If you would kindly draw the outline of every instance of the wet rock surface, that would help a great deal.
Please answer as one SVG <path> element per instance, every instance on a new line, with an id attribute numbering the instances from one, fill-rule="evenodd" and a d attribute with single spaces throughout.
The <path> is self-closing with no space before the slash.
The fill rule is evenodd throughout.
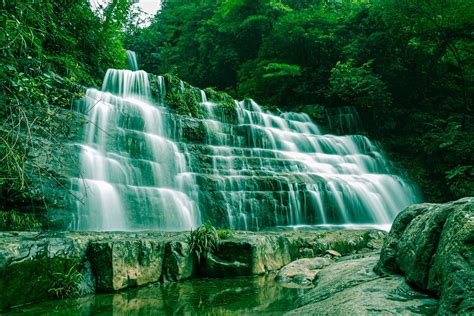
<path id="1" fill-rule="evenodd" d="M 474 312 L 473 284 L 474 280 L 474 198 L 466 198 L 445 204 L 422 204 L 410 206 L 398 215 L 379 255 L 378 251 L 361 251 L 354 255 L 333 258 L 337 262 L 320 270 L 315 281 L 315 287 L 300 298 L 298 303 L 300 307 L 288 313 L 292 315 L 324 315 L 435 314 L 470 314 Z M 367 246 L 374 244 L 368 241 Z"/>
<path id="2" fill-rule="evenodd" d="M 110 292 L 126 289 L 203 277 L 231 278 L 238 276 L 268 275 L 269 271 L 278 271 L 272 282 L 283 288 L 301 291 L 292 304 L 290 315 L 417 314 L 468 314 L 473 312 L 473 197 L 445 204 L 423 204 L 411 206 L 399 214 L 389 235 L 376 230 L 356 231 L 323 231 L 319 230 L 251 232 L 236 231 L 221 241 L 219 248 L 198 261 L 188 243 L 188 233 L 145 232 L 141 233 L 60 233 L 39 234 L 28 232 L 0 233 L 0 287 L 8 289 L 0 299 L 0 309 L 49 298 L 48 292 L 57 273 L 64 273 L 72 264 L 81 268 L 87 288 L 83 293 Z M 265 311 L 265 302 L 259 302 L 258 310 Z M 276 300 L 271 306 L 279 305 Z"/>
<path id="3" fill-rule="evenodd" d="M 391 231 L 382 250 L 380 260 L 376 267 L 376 271 L 381 274 L 397 273 L 405 276 L 407 282 L 422 290 L 432 293 L 440 298 L 439 313 L 474 313 L 474 198 L 465 198 L 445 204 L 422 204 L 409 207 L 396 218 Z"/>
<path id="4" fill-rule="evenodd" d="M 316 287 L 302 296 L 299 301 L 300 307 L 290 312 L 289 315 L 364 315 L 412 314 L 421 311 L 429 311 L 433 312 L 436 308 L 437 300 L 424 294 L 415 291 L 407 286 L 402 276 L 393 276 L 382 278 L 373 271 L 373 267 L 378 259 L 378 254 L 373 254 L 367 257 L 341 261 L 333 264 L 319 272 Z"/>
<path id="5" fill-rule="evenodd" d="M 288 284 L 288 286 L 311 286 L 316 279 L 319 272 L 324 268 L 332 264 L 334 262 L 327 258 L 319 257 L 314 258 L 305 258 L 294 261 L 280 269 L 277 275 L 276 280 L 284 284 Z"/>

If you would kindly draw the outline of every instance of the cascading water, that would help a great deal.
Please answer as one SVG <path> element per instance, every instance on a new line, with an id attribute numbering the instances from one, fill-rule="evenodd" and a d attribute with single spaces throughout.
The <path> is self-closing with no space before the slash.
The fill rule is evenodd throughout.
<path id="1" fill-rule="evenodd" d="M 265 112 L 252 100 L 237 103 L 238 125 L 233 128 L 231 134 L 244 136 L 239 138 L 226 137 L 226 124 L 218 121 L 216 114 L 217 104 L 211 104 L 201 91 L 203 105 L 209 117 L 206 125 L 211 134 L 221 134 L 221 137 L 213 137 L 211 149 L 212 155 L 213 173 L 217 175 L 218 189 L 227 208 L 230 227 L 242 229 L 255 228 L 262 224 L 261 205 L 272 210 L 275 218 L 266 220 L 275 225 L 288 225 L 317 224 L 323 226 L 355 224 L 385 226 L 390 225 L 397 213 L 406 206 L 418 201 L 416 190 L 397 175 L 392 175 L 390 165 L 384 158 L 377 147 L 364 136 L 358 135 L 338 136 L 322 134 L 319 129 L 306 114 L 296 113 L 282 113 L 278 116 Z M 258 190 L 258 181 L 263 182 L 259 187 L 271 186 L 273 195 L 262 194 Z M 352 117 L 346 124 L 350 125 L 355 124 Z"/>
<path id="2" fill-rule="evenodd" d="M 127 60 L 128 65 L 130 69 L 130 70 L 135 71 L 139 70 L 138 67 L 138 65 L 136 57 L 136 53 L 132 51 L 128 50 L 126 50 Z"/>
<path id="3" fill-rule="evenodd" d="M 83 141 L 80 145 L 80 163 L 81 177 L 72 179 L 73 189 L 78 192 L 77 208 L 78 212 L 76 228 L 80 230 L 134 230 L 149 229 L 172 230 L 187 230 L 199 225 L 199 214 L 196 205 L 184 191 L 192 190 L 193 184 L 185 181 L 179 175 L 186 172 L 184 157 L 179 151 L 175 143 L 165 136 L 166 122 L 162 119 L 163 108 L 152 103 L 150 85 L 147 73 L 143 71 L 117 70 L 109 69 L 105 77 L 102 90 L 88 89 L 81 111 L 86 114 L 89 122 L 83 130 Z M 133 55 L 129 53 L 129 58 L 133 58 L 130 64 L 137 65 Z"/>
<path id="4" fill-rule="evenodd" d="M 224 106 L 213 96 L 180 82 L 173 84 L 158 76 L 151 84 L 147 74 L 142 71 L 108 70 L 101 90 L 89 89 L 81 110 L 91 122 L 84 128 L 80 154 L 81 177 L 72 179 L 73 188 L 81 198 L 77 203 L 77 230 L 138 230 L 142 229 L 187 230 L 208 220 L 218 226 L 240 229 L 259 229 L 263 227 L 297 225 L 390 225 L 397 213 L 408 205 L 418 201 L 416 190 L 399 176 L 393 174 L 392 168 L 375 145 L 363 135 L 334 136 L 322 133 L 305 113 L 282 113 L 278 115 L 263 111 L 254 101 L 248 100 Z M 165 106 L 167 93 L 184 95 L 189 90 L 202 110 L 202 117 L 196 118 L 178 115 Z M 352 116 L 345 115 L 339 125 L 356 123 Z M 128 53 L 130 65 L 136 65 L 135 54 Z"/>

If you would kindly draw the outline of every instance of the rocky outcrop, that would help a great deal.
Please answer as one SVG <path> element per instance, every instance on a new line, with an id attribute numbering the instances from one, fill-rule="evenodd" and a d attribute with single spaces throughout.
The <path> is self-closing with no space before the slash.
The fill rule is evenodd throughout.
<path id="1" fill-rule="evenodd" d="M 474 198 L 465 198 L 460 200 L 444 204 L 422 204 L 410 206 L 398 215 L 389 234 L 385 240 L 380 256 L 375 252 L 335 258 L 335 263 L 321 269 L 313 280 L 316 286 L 301 297 L 298 303 L 300 307 L 289 314 L 298 315 L 325 315 L 410 314 L 414 313 L 429 314 L 469 314 L 474 312 L 474 298 L 473 294 L 474 284 Z"/>
<path id="2" fill-rule="evenodd" d="M 83 236 L 79 238 L 72 234 L 68 239 L 63 236 L 54 234 L 45 239 L 41 234 L 24 232 L 22 233 L 0 233 L 0 287 L 2 290 L 0 297 L 0 310 L 6 307 L 42 300 L 49 297 L 49 291 L 55 282 L 57 276 L 65 275 L 70 268 L 80 264 L 86 253 L 89 240 L 89 236 Z"/>
<path id="3" fill-rule="evenodd" d="M 406 284 L 402 276 L 393 276 L 382 278 L 372 270 L 378 259 L 378 255 L 372 254 L 366 257 L 358 258 L 346 258 L 323 269 L 318 273 L 317 286 L 302 296 L 299 302 L 300 307 L 289 313 L 291 315 L 374 315 L 411 314 L 417 312 L 430 313 L 436 309 L 437 300 L 426 295 L 415 291 Z"/>
<path id="4" fill-rule="evenodd" d="M 382 250 L 380 259 L 375 269 L 379 274 L 399 274 L 404 275 L 408 283 L 422 290 L 432 293 L 440 298 L 438 313 L 474 313 L 474 198 L 465 198 L 460 200 L 444 204 L 423 204 L 411 206 L 399 214 L 394 223 Z"/>
<path id="5" fill-rule="evenodd" d="M 0 233 L 0 288 L 5 290 L 0 297 L 0 310 L 10 306 L 19 305 L 54 297 L 53 289 L 61 287 L 75 286 L 76 281 L 82 283 L 78 293 L 92 293 L 98 291 L 106 292 L 123 289 L 160 281 L 162 274 L 165 244 L 171 240 L 184 239 L 184 235 L 157 233 L 150 234 L 112 233 L 54 233 L 42 234 L 27 232 L 12 232 L 10 233 Z M 74 273 L 81 276 L 80 280 L 74 277 Z"/>
<path id="6" fill-rule="evenodd" d="M 135 239 L 127 239 L 118 240 L 94 241 L 90 243 L 87 256 L 91 263 L 94 274 L 96 278 L 96 287 L 97 291 L 104 292 L 139 286 L 160 281 L 162 274 L 163 261 L 166 241 L 155 239 L 157 238 Z"/>
<path id="7" fill-rule="evenodd" d="M 185 280 L 191 278 L 195 276 L 196 270 L 196 257 L 194 256 L 188 243 L 180 241 L 173 241 L 166 244 L 166 248 L 164 257 L 163 274 L 163 281 L 180 281 Z"/>
<path id="8" fill-rule="evenodd" d="M 260 233 L 235 232 L 228 239 L 222 240 L 218 249 L 199 262 L 187 241 L 188 233 L 165 233 L 161 232 L 139 233 L 115 233 L 75 232 L 53 233 L 13 232 L 0 232 L 0 289 L 7 289 L 0 297 L 0 310 L 13 306 L 44 300 L 53 296 L 51 289 L 72 286 L 81 282 L 78 293 L 110 292 L 137 287 L 158 282 L 179 281 L 201 276 L 222 277 L 249 276 L 263 274 L 269 271 L 277 270 L 308 253 L 324 255 L 325 250 L 336 247 L 340 251 L 353 251 L 372 244 L 376 241 L 377 236 L 384 236 L 375 231 L 284 231 Z"/>

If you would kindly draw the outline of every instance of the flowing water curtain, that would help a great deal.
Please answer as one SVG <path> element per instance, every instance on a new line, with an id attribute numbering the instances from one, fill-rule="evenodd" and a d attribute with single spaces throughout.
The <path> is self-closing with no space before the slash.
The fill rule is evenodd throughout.
<path id="1" fill-rule="evenodd" d="M 163 119 L 164 109 L 161 104 L 155 104 L 151 96 L 150 84 L 147 73 L 143 71 L 119 70 L 109 69 L 104 79 L 102 90 L 88 89 L 86 93 L 84 111 L 89 122 L 83 129 L 83 141 L 77 145 L 80 149 L 80 177 L 72 179 L 73 190 L 78 191 L 80 198 L 76 203 L 77 209 L 77 221 L 76 228 L 80 230 L 132 230 L 149 229 L 172 230 L 188 230 L 197 226 L 200 222 L 197 206 L 181 188 L 193 188 L 192 178 L 179 176 L 187 171 L 183 155 L 178 149 L 176 143 L 169 139 L 165 131 L 166 123 Z M 129 54 L 131 69 L 137 65 L 134 54 Z"/>
<path id="2" fill-rule="evenodd" d="M 335 225 L 366 224 L 389 225 L 400 210 L 418 200 L 415 188 L 393 172 L 390 162 L 385 159 L 379 148 L 363 135 L 348 135 L 338 136 L 326 134 L 304 113 L 284 113 L 276 114 L 264 111 L 252 100 L 225 102 L 216 97 L 215 92 L 208 96 L 206 92 L 189 86 L 180 81 L 169 88 L 172 93 L 195 94 L 203 111 L 199 117 L 182 116 L 165 106 L 167 91 L 164 77 L 159 77 L 151 83 L 157 85 L 157 95 L 153 99 L 148 74 L 142 71 L 118 70 L 110 69 L 105 76 L 102 90 L 88 89 L 83 110 L 90 122 L 84 129 L 83 143 L 79 144 L 81 155 L 81 176 L 73 180 L 73 186 L 83 197 L 83 203 L 78 202 L 78 229 L 119 230 L 153 229 L 184 230 L 194 227 L 202 221 L 209 220 L 217 225 L 238 229 L 258 229 L 262 227 L 289 225 Z M 341 124 L 358 125 L 352 112 L 345 110 L 337 114 Z M 197 133 L 191 126 L 201 126 L 205 133 Z M 129 54 L 133 66 L 136 56 Z"/>
<path id="3" fill-rule="evenodd" d="M 314 224 L 324 225 L 368 224 L 390 225 L 397 213 L 406 206 L 419 200 L 416 189 L 393 172 L 390 163 L 383 156 L 379 148 L 363 135 L 348 135 L 344 136 L 324 135 L 305 113 L 282 113 L 278 115 L 263 111 L 252 99 L 236 103 L 237 120 L 232 128 L 219 120 L 219 104 L 210 102 L 204 92 L 200 91 L 202 104 L 208 117 L 204 122 L 209 134 L 221 136 L 207 138 L 211 151 L 212 171 L 215 176 L 212 181 L 216 182 L 216 189 L 225 207 L 229 227 L 240 229 L 257 229 L 261 226 Z M 340 122 L 339 126 L 358 127 L 357 115 L 350 108 L 341 110 L 338 114 Z"/>

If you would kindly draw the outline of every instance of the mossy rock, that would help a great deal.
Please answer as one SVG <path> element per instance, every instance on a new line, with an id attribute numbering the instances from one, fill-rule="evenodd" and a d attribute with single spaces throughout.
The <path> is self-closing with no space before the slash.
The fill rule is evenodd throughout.
<path id="1" fill-rule="evenodd" d="M 180 115 L 189 116 L 199 118 L 203 117 L 204 113 L 196 96 L 195 89 L 188 84 L 180 80 L 176 77 L 169 74 L 165 74 L 164 77 L 165 78 L 166 92 L 165 102 L 167 106 L 175 110 Z"/>

